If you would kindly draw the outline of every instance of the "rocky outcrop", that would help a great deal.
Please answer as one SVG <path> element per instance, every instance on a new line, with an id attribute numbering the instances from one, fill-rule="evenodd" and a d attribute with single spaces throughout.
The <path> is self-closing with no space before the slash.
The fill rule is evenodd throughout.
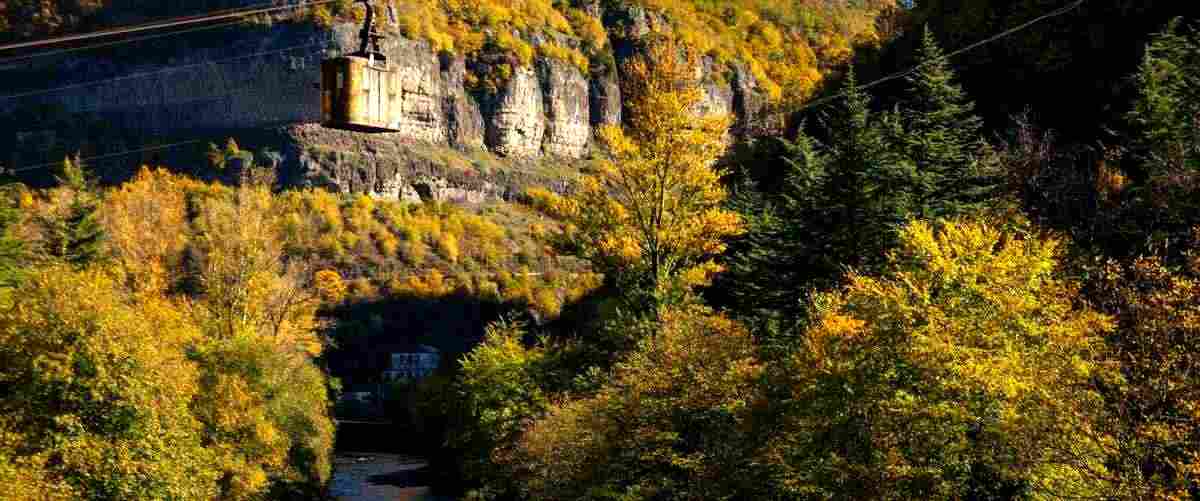
<path id="1" fill-rule="evenodd" d="M 705 82 L 703 85 L 704 94 L 697 106 L 697 113 L 702 116 L 715 115 L 730 115 L 733 113 L 735 96 L 733 91 L 727 83 Z"/>
<path id="2" fill-rule="evenodd" d="M 783 116 L 771 112 L 769 98 L 761 91 L 757 80 L 751 71 L 741 64 L 734 64 L 733 68 L 732 93 L 733 97 L 732 106 L 732 112 L 735 119 L 732 129 L 733 135 L 741 137 L 754 137 L 776 133 L 784 128 Z"/>
<path id="3" fill-rule="evenodd" d="M 466 65 L 461 57 L 442 55 L 441 60 L 441 71 L 444 93 L 442 97 L 446 123 L 447 139 L 452 146 L 467 149 L 483 149 L 485 125 L 477 102 L 467 94 L 465 87 Z"/>
<path id="4" fill-rule="evenodd" d="M 576 68 L 560 61 L 542 60 L 539 65 L 540 77 L 543 86 L 542 93 L 546 118 L 546 128 L 542 150 L 553 155 L 572 158 L 582 157 L 586 153 L 591 135 L 590 89 L 588 82 Z"/>
<path id="5" fill-rule="evenodd" d="M 555 181 L 517 170 L 491 172 L 485 175 L 467 165 L 450 165 L 445 162 L 446 156 L 453 153 L 449 148 L 397 140 L 393 137 L 370 135 L 328 129 L 315 124 L 282 127 L 275 132 L 280 141 L 291 146 L 283 152 L 283 157 L 294 159 L 281 167 L 281 180 L 290 185 L 318 187 L 345 193 L 364 193 L 375 197 L 415 201 L 432 200 L 460 203 L 477 203 L 490 199 L 511 199 L 532 185 L 555 187 Z"/>
<path id="6" fill-rule="evenodd" d="M 662 25 L 662 19 L 641 6 L 627 2 L 607 3 L 603 5 L 596 5 L 592 9 L 602 11 L 600 18 L 606 27 L 611 38 L 618 40 L 637 40 L 649 35 L 656 27 Z"/>
<path id="7" fill-rule="evenodd" d="M 518 68 L 508 80 L 505 86 L 493 100 L 486 117 L 486 145 L 493 151 L 502 156 L 527 157 L 540 153 L 546 126 L 542 90 L 535 72 L 528 68 Z"/>
<path id="8" fill-rule="evenodd" d="M 395 113 L 400 136 L 406 139 L 435 143 L 446 143 L 450 134 L 448 128 L 449 120 L 443 107 L 446 103 L 443 96 L 454 94 L 443 79 L 440 62 L 425 43 L 399 39 L 392 43 L 391 60 L 396 62 L 391 65 L 393 90 L 397 95 L 398 109 Z"/>

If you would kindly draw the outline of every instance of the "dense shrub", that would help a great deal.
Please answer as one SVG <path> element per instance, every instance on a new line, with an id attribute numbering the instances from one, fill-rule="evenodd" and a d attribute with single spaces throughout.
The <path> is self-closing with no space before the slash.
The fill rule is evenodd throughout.
<path id="1" fill-rule="evenodd" d="M 1196 228 L 1181 265 L 1173 266 L 1160 257 L 1141 257 L 1126 265 L 1112 260 L 1098 268 L 1092 294 L 1099 306 L 1115 317 L 1118 326 L 1107 337 L 1108 356 L 1119 365 L 1123 378 L 1102 387 L 1111 414 L 1108 428 L 1113 436 L 1112 446 L 1107 449 L 1109 468 L 1120 495 L 1130 499 L 1165 499 L 1194 497 L 1200 479 L 1200 415 L 1195 411 L 1200 408 L 1200 228 Z"/>

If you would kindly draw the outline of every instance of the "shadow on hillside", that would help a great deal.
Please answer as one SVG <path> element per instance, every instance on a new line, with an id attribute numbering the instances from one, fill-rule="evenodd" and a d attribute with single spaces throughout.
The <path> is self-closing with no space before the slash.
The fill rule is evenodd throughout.
<path id="1" fill-rule="evenodd" d="M 327 355 L 328 366 L 334 375 L 343 378 L 343 383 L 370 382 L 390 366 L 390 353 L 414 349 L 421 345 L 431 346 L 452 359 L 469 350 L 482 339 L 486 326 L 517 308 L 494 302 L 456 295 L 433 299 L 388 297 L 370 301 L 361 301 L 346 305 L 331 313 L 338 322 L 330 334 L 335 346 Z"/>
<path id="2" fill-rule="evenodd" d="M 511 318 L 527 322 L 532 333 L 545 333 L 555 337 L 582 334 L 593 328 L 593 322 L 601 311 L 604 293 L 594 292 L 575 303 L 566 305 L 557 319 L 541 323 L 521 305 L 492 301 L 464 295 L 453 295 L 432 299 L 404 297 L 388 297 L 370 301 L 361 301 L 343 306 L 329 313 L 338 322 L 329 333 L 334 345 L 326 354 L 325 361 L 331 373 L 340 378 L 347 389 L 351 384 L 376 383 L 381 372 L 389 368 L 392 353 L 404 353 L 422 346 L 432 347 L 440 352 L 443 365 L 452 364 L 482 341 L 487 325 L 503 318 Z"/>
<path id="3" fill-rule="evenodd" d="M 461 358 L 481 341 L 489 324 L 505 317 L 528 322 L 530 334 L 528 342 L 533 343 L 538 335 L 547 335 L 551 338 L 585 337 L 601 314 L 603 294 L 594 293 L 566 307 L 556 320 L 540 323 L 521 306 L 458 295 L 434 299 L 390 297 L 347 304 L 328 314 L 337 321 L 328 333 L 333 345 L 325 353 L 323 361 L 332 376 L 340 380 L 343 397 L 335 410 L 338 417 L 337 449 L 344 451 L 401 453 L 427 456 L 442 446 L 445 426 L 444 417 L 425 408 L 421 392 L 413 382 L 386 381 L 383 373 L 392 367 L 392 353 L 412 353 L 433 348 L 439 355 L 439 366 L 430 377 L 447 383 L 455 378 Z M 346 397 L 351 394 L 365 396 L 365 403 Z"/>

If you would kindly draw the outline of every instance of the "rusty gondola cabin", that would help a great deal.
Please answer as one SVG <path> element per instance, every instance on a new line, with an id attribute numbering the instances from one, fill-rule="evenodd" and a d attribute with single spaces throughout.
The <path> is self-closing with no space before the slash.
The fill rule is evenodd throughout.
<path id="1" fill-rule="evenodd" d="M 362 132 L 393 132 L 398 130 L 391 117 L 395 96 L 391 89 L 390 73 L 386 70 L 386 64 L 367 57 L 353 55 L 326 60 L 322 64 L 322 119 L 324 127 Z"/>
<path id="2" fill-rule="evenodd" d="M 361 46 L 358 52 L 346 56 L 328 59 L 322 62 L 322 126 L 329 128 L 362 132 L 394 132 L 398 130 L 396 121 L 392 119 L 396 99 L 386 58 L 379 47 L 379 41 L 384 37 L 376 32 L 373 24 L 374 10 L 368 1 L 363 1 L 367 9 L 366 17 L 361 34 Z"/>

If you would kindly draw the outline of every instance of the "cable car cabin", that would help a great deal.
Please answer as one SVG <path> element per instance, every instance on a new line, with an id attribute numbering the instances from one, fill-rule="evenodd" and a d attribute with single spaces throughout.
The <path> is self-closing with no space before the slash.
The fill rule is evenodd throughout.
<path id="1" fill-rule="evenodd" d="M 365 7 L 364 23 L 360 35 L 360 46 L 358 51 L 347 56 L 324 60 L 322 64 L 322 122 L 324 127 L 361 132 L 398 132 L 398 120 L 393 120 L 393 110 L 399 111 L 392 81 L 392 74 L 387 67 L 387 59 L 380 48 L 380 41 L 387 37 L 376 31 L 374 23 L 375 9 L 370 0 L 359 0 Z"/>
<path id="2" fill-rule="evenodd" d="M 366 54 L 358 53 L 322 61 L 322 126 L 329 128 L 363 132 L 398 132 L 398 123 L 392 119 L 396 96 L 391 81 L 392 73 L 387 70 L 386 59 L 381 55 L 373 53 Z"/>

